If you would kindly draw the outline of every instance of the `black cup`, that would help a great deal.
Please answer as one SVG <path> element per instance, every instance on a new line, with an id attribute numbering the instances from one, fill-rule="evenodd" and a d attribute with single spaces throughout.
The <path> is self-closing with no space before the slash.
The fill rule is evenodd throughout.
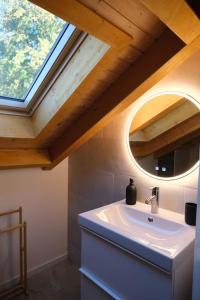
<path id="1" fill-rule="evenodd" d="M 187 202 L 185 205 L 185 222 L 189 225 L 191 225 L 195 226 L 196 224 L 196 220 L 197 204 L 195 203 Z"/>

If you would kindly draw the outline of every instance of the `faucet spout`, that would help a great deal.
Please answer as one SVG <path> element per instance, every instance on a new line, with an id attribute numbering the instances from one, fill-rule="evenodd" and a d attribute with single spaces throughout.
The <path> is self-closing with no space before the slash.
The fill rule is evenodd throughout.
<path id="1" fill-rule="evenodd" d="M 158 213 L 159 205 L 159 187 L 153 187 L 152 190 L 152 195 L 145 200 L 145 204 L 151 204 L 151 213 L 156 213 L 154 214 Z"/>

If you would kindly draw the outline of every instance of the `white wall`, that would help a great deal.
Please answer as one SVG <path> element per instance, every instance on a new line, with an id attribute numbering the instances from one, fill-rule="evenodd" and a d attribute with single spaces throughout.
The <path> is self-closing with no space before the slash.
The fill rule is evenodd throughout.
<path id="1" fill-rule="evenodd" d="M 34 269 L 50 261 L 65 255 L 67 251 L 67 230 L 68 192 L 68 162 L 66 159 L 54 169 L 50 171 L 43 171 L 40 169 L 28 169 L 4 170 L 0 171 L 0 212 L 2 212 L 22 206 L 24 219 L 28 225 L 28 270 Z M 0 283 L 16 275 L 18 268 L 16 263 L 18 260 L 18 242 L 17 233 L 9 235 L 0 236 Z M 4 217 L 0 222 L 1 229 L 11 221 L 15 222 L 15 219 L 10 220 Z"/>

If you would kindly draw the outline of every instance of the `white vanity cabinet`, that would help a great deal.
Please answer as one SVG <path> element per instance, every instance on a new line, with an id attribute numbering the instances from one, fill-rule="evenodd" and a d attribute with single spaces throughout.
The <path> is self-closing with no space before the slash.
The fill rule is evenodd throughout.
<path id="1" fill-rule="evenodd" d="M 143 241 L 136 240 L 136 231 L 129 236 L 124 232 L 115 229 L 111 224 L 104 226 L 105 221 L 99 222 L 94 219 L 98 216 L 102 216 L 106 221 L 105 208 L 102 215 L 100 209 L 81 214 L 79 217 L 79 222 L 81 226 L 81 237 L 82 241 L 81 260 L 81 300 L 107 300 L 111 299 L 138 300 L 191 300 L 192 283 L 194 238 L 188 227 L 182 229 L 187 231 L 187 235 L 183 235 L 181 240 L 186 243 L 176 255 L 171 257 L 164 254 L 151 247 Z M 151 238 L 157 238 L 152 228 Z M 159 241 L 159 247 L 161 247 L 161 241 Z M 174 249 L 170 248 L 170 254 Z M 181 229 L 176 230 L 181 230 L 179 234 L 183 234 Z M 175 226 L 171 222 L 171 226 Z M 150 234 L 146 229 L 146 233 Z M 189 239 L 191 233 L 191 241 Z M 165 251 L 167 251 L 166 244 Z"/>
<path id="2" fill-rule="evenodd" d="M 81 300 L 107 300 L 111 299 L 142 300 L 191 300 L 191 282 L 187 282 L 187 278 L 191 278 L 191 262 L 190 260 L 183 262 L 177 270 L 171 273 L 134 254 L 103 238 L 85 229 L 82 229 L 82 262 L 80 270 L 82 274 L 81 285 Z"/>

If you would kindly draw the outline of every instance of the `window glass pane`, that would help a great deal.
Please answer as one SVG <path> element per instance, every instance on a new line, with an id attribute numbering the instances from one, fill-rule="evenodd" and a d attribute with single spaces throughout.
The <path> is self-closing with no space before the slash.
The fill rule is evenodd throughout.
<path id="1" fill-rule="evenodd" d="M 63 29 L 66 25 L 66 22 L 31 3 L 26 0 L 0 0 L 0 96 L 14 98 L 22 101 L 25 99 L 26 95 L 52 49 L 59 38 Z"/>

